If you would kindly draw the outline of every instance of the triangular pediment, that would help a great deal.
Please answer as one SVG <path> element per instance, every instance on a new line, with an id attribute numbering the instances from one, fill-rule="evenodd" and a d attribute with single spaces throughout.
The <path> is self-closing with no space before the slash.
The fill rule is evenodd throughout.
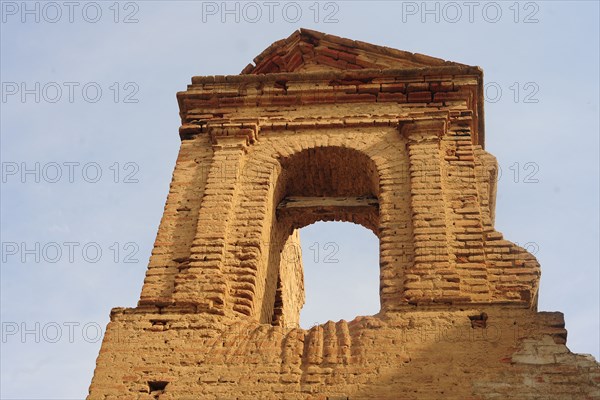
<path id="1" fill-rule="evenodd" d="M 361 69 L 396 69 L 434 67 L 451 65 L 460 66 L 464 64 L 447 61 L 437 58 L 357 41 L 302 28 L 295 32 L 287 38 L 275 42 L 254 59 L 254 65 L 250 64 L 243 70 L 241 74 L 262 74 L 290 72 L 334 71 Z"/>

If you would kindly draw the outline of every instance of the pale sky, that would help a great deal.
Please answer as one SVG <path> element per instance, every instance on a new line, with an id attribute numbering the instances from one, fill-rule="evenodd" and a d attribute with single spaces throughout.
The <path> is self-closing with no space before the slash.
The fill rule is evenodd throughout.
<path id="1" fill-rule="evenodd" d="M 502 171 L 498 184 L 496 227 L 506 238 L 533 251 L 543 266 L 538 310 L 563 311 L 569 335 L 567 345 L 574 352 L 600 355 L 599 314 L 599 3 L 563 1 L 443 3 L 342 1 L 330 2 L 229 2 L 225 11 L 221 2 L 163 1 L 46 3 L 1 1 L 1 155 L 2 159 L 1 226 L 2 257 L 0 290 L 2 331 L 0 395 L 2 399 L 78 399 L 85 398 L 111 308 L 136 305 L 162 212 L 180 142 L 176 92 L 185 90 L 192 76 L 238 74 L 262 49 L 302 27 L 484 68 L 487 93 L 485 108 L 486 150 L 496 156 Z M 319 223 L 301 230 L 308 301 L 302 314 L 303 326 L 378 312 L 378 240 L 369 230 L 349 224 Z"/>

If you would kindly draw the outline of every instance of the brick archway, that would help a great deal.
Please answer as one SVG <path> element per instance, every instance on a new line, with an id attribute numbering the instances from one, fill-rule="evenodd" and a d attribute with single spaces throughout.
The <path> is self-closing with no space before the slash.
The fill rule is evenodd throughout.
<path id="1" fill-rule="evenodd" d="M 279 159 L 281 169 L 277 172 L 276 186 L 273 196 L 273 202 L 275 213 L 272 223 L 270 254 L 268 267 L 278 266 L 276 290 L 272 300 L 270 293 L 265 293 L 265 307 L 271 300 L 275 304 L 271 323 L 275 325 L 298 326 L 300 311 L 304 303 L 304 289 L 303 284 L 304 270 L 300 259 L 285 251 L 291 247 L 299 248 L 298 230 L 319 221 L 340 221 L 356 223 L 372 231 L 375 235 L 379 237 L 379 173 L 374 161 L 366 154 L 353 148 L 337 146 L 319 146 L 305 149 L 293 154 Z"/>
<path id="2" fill-rule="evenodd" d="M 302 146 L 290 148 L 284 134 L 259 140 L 249 150 L 241 172 L 241 196 L 236 218 L 241 220 L 256 217 L 244 204 L 252 204 L 263 211 L 260 223 L 256 221 L 255 230 L 262 237 L 250 256 L 244 232 L 238 231 L 233 241 L 240 244 L 237 258 L 254 268 L 236 270 L 227 280 L 232 283 L 237 281 L 235 274 L 244 273 L 243 283 L 233 285 L 231 301 L 235 312 L 251 316 L 263 323 L 272 323 L 274 314 L 286 315 L 276 323 L 297 324 L 300 310 L 304 302 L 304 292 L 294 293 L 291 287 L 301 287 L 302 268 L 300 260 L 282 260 L 281 254 L 286 244 L 300 246 L 296 230 L 318 221 L 344 221 L 356 223 L 372 231 L 386 246 L 380 248 L 380 293 L 382 309 L 399 300 L 398 293 L 401 289 L 402 277 L 401 271 L 405 270 L 411 261 L 410 199 L 406 174 L 408 167 L 405 142 L 394 128 L 386 130 L 377 129 L 367 141 L 361 131 L 351 134 L 344 130 L 313 133 L 296 133 L 307 139 Z M 403 179 L 407 187 L 404 193 L 398 190 L 398 179 Z M 280 311 L 274 310 L 273 305 L 286 297 Z M 295 283 L 280 280 L 280 276 L 291 276 Z M 387 182 L 396 176 L 395 191 Z M 401 257 L 390 255 L 395 251 L 406 251 Z M 401 225 L 406 228 L 403 236 L 396 228 Z M 379 219 L 382 212 L 387 216 L 384 222 Z M 256 187 L 265 188 L 257 192 Z"/>
<path id="3" fill-rule="evenodd" d="M 308 148 L 279 160 L 282 168 L 277 180 L 274 200 L 277 205 L 277 220 L 280 226 L 289 229 L 299 229 L 318 221 L 343 221 L 357 223 L 371 230 L 375 235 L 379 236 L 379 198 L 381 189 L 379 183 L 379 172 L 376 164 L 365 152 L 349 147 L 328 146 Z"/>

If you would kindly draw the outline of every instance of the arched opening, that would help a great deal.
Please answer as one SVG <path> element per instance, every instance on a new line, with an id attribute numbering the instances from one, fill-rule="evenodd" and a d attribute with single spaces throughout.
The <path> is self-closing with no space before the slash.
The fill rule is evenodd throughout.
<path id="1" fill-rule="evenodd" d="M 369 230 L 359 225 L 347 222 L 317 222 L 300 230 L 300 236 L 304 277 L 305 303 L 300 314 L 300 326 L 305 329 L 331 320 L 336 321 L 343 319 L 349 321 L 360 315 L 370 315 L 378 313 L 380 309 L 379 246 L 379 239 Z"/>
<path id="2" fill-rule="evenodd" d="M 261 320 L 276 325 L 291 327 L 300 325 L 300 312 L 309 295 L 311 300 L 305 308 L 308 321 L 303 321 L 303 326 L 338 318 L 351 319 L 358 315 L 367 315 L 377 313 L 380 307 L 379 295 L 380 281 L 379 260 L 379 175 L 374 162 L 365 154 L 352 148 L 331 146 L 311 148 L 301 151 L 281 160 L 274 192 L 273 215 L 269 241 L 270 245 L 268 268 L 265 283 L 265 296 L 262 303 Z M 333 282 L 337 280 L 345 285 L 338 284 L 335 301 L 327 297 L 328 288 L 323 288 L 324 281 Z M 305 280 L 308 276 L 311 294 L 305 294 Z M 304 228 L 303 247 L 300 243 L 299 231 Z M 332 312 L 316 313 L 321 308 Z"/>
<path id="3" fill-rule="evenodd" d="M 298 229 L 318 221 L 346 221 L 360 224 L 370 229 L 377 235 L 379 230 L 378 196 L 379 192 L 379 176 L 374 162 L 365 154 L 351 148 L 331 146 L 306 149 L 280 161 L 282 170 L 279 176 L 275 196 L 278 212 L 277 219 L 292 229 Z"/>

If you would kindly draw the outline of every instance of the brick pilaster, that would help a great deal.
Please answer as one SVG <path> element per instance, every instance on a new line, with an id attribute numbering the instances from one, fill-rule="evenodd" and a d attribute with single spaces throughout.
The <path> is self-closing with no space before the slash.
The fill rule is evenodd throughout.
<path id="1" fill-rule="evenodd" d="M 225 258 L 228 247 L 228 227 L 232 220 L 241 174 L 241 168 L 247 145 L 254 141 L 257 127 L 245 127 L 240 124 L 226 124 L 207 127 L 213 142 L 214 153 L 201 206 L 198 217 L 197 232 L 192 245 L 189 267 L 179 273 L 175 281 L 174 301 L 180 305 L 191 305 L 201 312 L 205 311 L 217 314 L 226 314 L 228 284 L 224 271 Z"/>
<path id="2" fill-rule="evenodd" d="M 455 298 L 460 295 L 458 274 L 450 268 L 448 252 L 448 231 L 446 211 L 447 207 L 444 201 L 440 157 L 440 141 L 446 130 L 447 122 L 445 117 L 427 120 L 407 122 L 400 125 L 401 133 L 406 138 L 408 147 L 414 246 L 415 255 L 413 265 L 406 270 L 404 298 L 410 302 L 425 302 L 435 299 L 442 302 L 444 298 Z"/>

